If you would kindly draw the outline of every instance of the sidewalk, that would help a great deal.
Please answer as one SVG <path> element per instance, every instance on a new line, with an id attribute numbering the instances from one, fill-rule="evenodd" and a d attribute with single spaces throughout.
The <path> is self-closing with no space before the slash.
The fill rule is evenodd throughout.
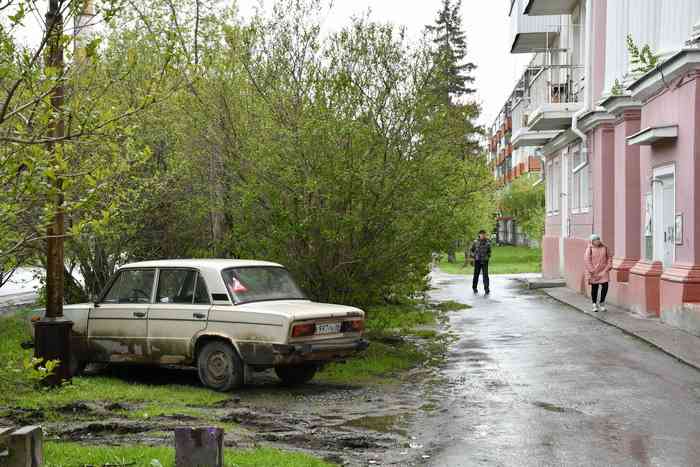
<path id="1" fill-rule="evenodd" d="M 642 318 L 615 306 L 608 306 L 608 312 L 592 313 L 590 299 L 565 287 L 559 287 L 543 290 L 547 295 L 584 313 L 598 319 L 646 342 L 682 362 L 688 365 L 700 370 L 700 338 L 663 323 L 657 318 Z"/>

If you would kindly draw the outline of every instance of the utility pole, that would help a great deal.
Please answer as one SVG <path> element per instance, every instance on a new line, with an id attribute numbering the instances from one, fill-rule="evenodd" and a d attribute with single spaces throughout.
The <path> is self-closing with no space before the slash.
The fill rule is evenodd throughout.
<path id="1" fill-rule="evenodd" d="M 73 323 L 63 317 L 64 283 L 64 242 L 65 230 L 63 180 L 61 172 L 56 170 L 55 176 L 47 181 L 53 189 L 51 204 L 54 217 L 47 230 L 47 263 L 46 282 L 47 300 L 45 317 L 35 323 L 35 356 L 45 361 L 52 360 L 59 360 L 60 364 L 55 373 L 46 379 L 45 383 L 50 386 L 55 386 L 71 378 L 70 364 L 71 360 L 71 332 Z M 47 34 L 45 67 L 51 70 L 56 79 L 56 83 L 50 94 L 52 111 L 47 154 L 51 162 L 57 162 L 57 151 L 61 150 L 61 139 L 64 135 L 63 105 L 64 101 L 64 68 L 63 19 L 61 11 L 62 0 L 50 0 L 49 9 L 46 15 Z"/>

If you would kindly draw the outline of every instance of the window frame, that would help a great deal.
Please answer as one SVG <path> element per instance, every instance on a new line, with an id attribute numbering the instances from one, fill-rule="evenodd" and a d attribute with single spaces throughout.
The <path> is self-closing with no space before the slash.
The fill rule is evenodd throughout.
<path id="1" fill-rule="evenodd" d="M 220 274 L 228 296 L 234 306 L 263 302 L 287 300 L 291 300 L 308 301 L 309 299 L 307 294 L 299 285 L 288 269 L 282 266 L 264 265 L 252 265 L 248 266 L 234 266 L 223 269 Z M 280 269 L 286 271 L 289 275 L 294 283 L 301 293 L 302 297 L 298 298 L 276 298 L 255 300 L 237 301 L 227 285 L 226 277 L 224 275 L 227 271 L 239 269 L 251 269 L 253 268 L 263 268 L 267 269 L 274 268 Z"/>
<path id="2" fill-rule="evenodd" d="M 154 303 L 155 295 L 157 288 L 158 276 L 159 272 L 157 267 L 140 267 L 138 268 L 122 268 L 117 271 L 110 280 L 108 284 L 100 295 L 95 303 L 95 306 L 106 305 L 138 305 L 142 306 L 147 304 L 150 305 Z M 122 274 L 134 271 L 153 271 L 154 275 L 149 301 L 148 303 L 118 303 L 106 302 L 104 301 L 106 297 L 118 281 Z"/>
<path id="3" fill-rule="evenodd" d="M 194 296 L 196 292 L 196 286 L 197 276 L 195 277 L 195 281 L 193 285 L 193 297 L 192 302 L 188 303 L 179 303 L 175 302 L 165 303 L 157 301 L 160 284 L 161 274 L 162 271 L 183 271 L 194 272 L 199 276 L 200 272 L 197 268 L 187 267 L 179 267 L 175 266 L 169 267 L 165 267 L 158 267 L 157 270 L 158 270 L 156 284 L 154 299 L 154 304 L 169 305 L 190 305 L 194 304 Z"/>
<path id="4" fill-rule="evenodd" d="M 197 271 L 197 276 L 195 280 L 194 292 L 193 299 L 193 305 L 207 305 L 212 306 L 212 297 L 209 291 L 208 286 L 200 270 Z M 200 278 L 204 284 L 204 288 L 208 302 L 206 303 L 200 303 L 196 302 L 197 292 L 197 288 L 199 284 Z"/>
<path id="5" fill-rule="evenodd" d="M 578 164 L 571 169 L 571 183 L 572 193 L 571 210 L 572 214 L 577 214 L 588 213 L 591 207 L 590 184 L 590 160 L 588 150 L 584 152 L 579 144 L 573 152 L 574 162 L 581 160 Z M 585 176 L 586 180 L 586 188 L 584 192 L 583 185 L 582 181 Z"/>

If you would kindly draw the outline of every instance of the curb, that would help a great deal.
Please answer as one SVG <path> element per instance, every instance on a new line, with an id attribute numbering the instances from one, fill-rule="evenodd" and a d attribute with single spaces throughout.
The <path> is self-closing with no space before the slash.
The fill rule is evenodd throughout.
<path id="1" fill-rule="evenodd" d="M 661 343 L 649 338 L 622 325 L 605 318 L 607 312 L 595 314 L 587 311 L 576 304 L 566 300 L 565 298 L 557 295 L 556 291 L 546 290 L 542 291 L 548 296 L 555 300 L 572 308 L 582 313 L 598 320 L 621 331 L 625 334 L 636 338 L 642 341 L 656 349 L 670 356 L 680 362 L 696 370 L 700 371 L 700 361 L 696 361 L 686 358 L 678 353 L 669 349 Z M 684 331 L 679 330 L 676 332 L 685 334 L 690 339 L 696 339 L 700 345 L 700 339 L 690 334 L 684 333 Z M 626 313 L 615 306 L 613 313 Z M 612 307 L 608 306 L 609 310 Z M 664 325 L 659 322 L 659 325 Z"/>

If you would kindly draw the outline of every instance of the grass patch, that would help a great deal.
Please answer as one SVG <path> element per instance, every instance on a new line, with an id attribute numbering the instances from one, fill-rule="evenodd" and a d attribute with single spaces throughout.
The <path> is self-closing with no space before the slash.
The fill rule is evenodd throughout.
<path id="1" fill-rule="evenodd" d="M 67 443 L 47 442 L 45 446 L 45 466 L 50 467 L 73 467 L 77 465 L 87 465 L 122 464 L 137 467 L 174 467 L 174 449 L 166 447 L 151 447 L 138 445 L 109 447 L 97 446 L 86 446 L 75 443 Z M 260 448 L 252 450 L 225 450 L 225 466 L 233 467 L 329 467 L 333 465 L 302 453 L 285 452 L 274 449 Z"/>
<path id="2" fill-rule="evenodd" d="M 230 396 L 201 387 L 173 384 L 142 384 L 112 376 L 93 376 L 73 378 L 72 383 L 61 388 L 52 390 L 37 388 L 27 376 L 23 366 L 24 361 L 32 357 L 34 351 L 21 349 L 20 343 L 30 338 L 25 312 L 12 316 L 0 318 L 0 363 L 0 400 L 0 407 L 18 407 L 36 409 L 44 409 L 66 405 L 76 401 L 95 402 L 117 401 L 122 402 L 135 402 L 152 401 L 155 405 L 149 409 L 166 412 L 185 412 L 188 405 L 210 406 L 229 398 Z"/>
<path id="3" fill-rule="evenodd" d="M 418 330 L 413 332 L 413 335 L 420 338 L 425 339 L 434 339 L 438 337 L 438 332 L 434 330 Z"/>
<path id="4" fill-rule="evenodd" d="M 376 333 L 384 334 L 399 331 L 403 333 L 410 333 L 412 329 L 421 326 L 432 325 L 436 323 L 436 317 L 433 311 L 418 306 L 413 304 L 407 305 L 387 305 L 371 307 L 367 309 L 366 320 L 366 329 L 369 334 Z"/>
<path id="5" fill-rule="evenodd" d="M 458 311 L 473 308 L 469 305 L 453 301 L 444 301 L 446 302 L 441 302 L 434 305 L 434 308 L 442 312 Z"/>
<path id="6" fill-rule="evenodd" d="M 412 304 L 375 306 L 367 309 L 366 320 L 366 334 L 371 342 L 369 349 L 361 355 L 342 363 L 327 365 L 317 378 L 325 381 L 339 383 L 347 382 L 368 383 L 377 383 L 390 382 L 401 372 L 432 361 L 436 355 L 443 351 L 445 344 L 436 330 L 426 329 L 436 325 L 441 311 L 438 306 L 426 306 L 416 303 Z M 429 341 L 419 346 L 411 340 L 405 341 L 406 337 L 416 337 Z M 454 302 L 445 307 L 450 308 L 455 307 Z M 460 309 L 466 306 L 460 305 Z"/>
<path id="7" fill-rule="evenodd" d="M 492 255 L 489 265 L 489 274 L 503 274 L 532 273 L 541 272 L 542 250 L 518 246 L 494 246 L 492 250 Z M 465 256 L 464 252 L 457 252 L 457 262 L 452 264 L 447 261 L 447 255 L 444 254 L 439 264 L 440 269 L 447 273 L 454 274 L 473 274 L 473 267 L 467 264 L 465 267 Z"/>
<path id="8" fill-rule="evenodd" d="M 317 378 L 324 381 L 336 383 L 375 383 L 388 382 L 400 372 L 414 367 L 427 360 L 427 354 L 418 350 L 413 344 L 402 344 L 398 346 L 394 346 L 375 341 L 370 346 L 362 355 L 351 359 L 344 363 L 334 363 L 327 366 L 319 374 Z"/>

